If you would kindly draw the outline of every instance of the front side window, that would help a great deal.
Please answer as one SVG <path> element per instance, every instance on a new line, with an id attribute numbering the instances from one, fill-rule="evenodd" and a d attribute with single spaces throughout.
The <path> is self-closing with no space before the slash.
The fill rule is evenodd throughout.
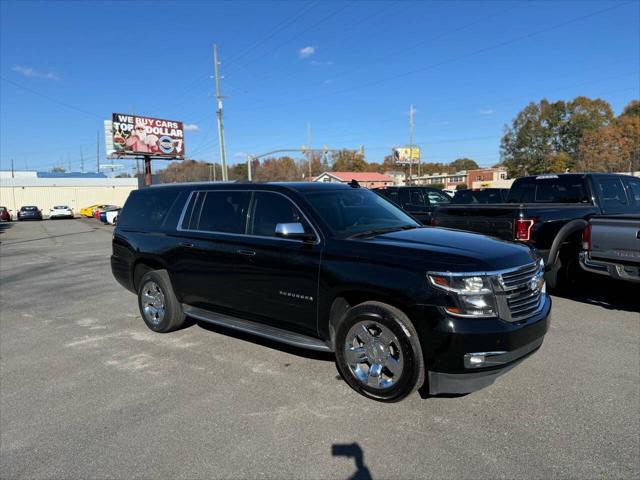
<path id="1" fill-rule="evenodd" d="M 421 226 L 400 209 L 384 198 L 368 190 L 360 188 L 361 189 L 337 190 L 322 192 L 309 192 L 305 194 L 307 200 L 333 232 L 340 237 L 346 237 L 371 230 L 411 227 L 415 228 Z M 401 193 L 408 189 L 401 189 Z"/>
<path id="2" fill-rule="evenodd" d="M 425 200 L 421 190 L 419 189 L 411 189 L 410 196 L 411 199 L 410 202 L 413 205 L 420 206 L 424 206 L 425 204 Z"/>
<path id="3" fill-rule="evenodd" d="M 294 204 L 287 198 L 279 194 L 271 192 L 255 192 L 254 197 L 253 211 L 250 216 L 248 234 L 260 236 L 270 236 L 275 237 L 275 233 L 276 225 L 280 223 L 301 223 L 306 231 L 312 231 L 306 220 Z"/>
<path id="4" fill-rule="evenodd" d="M 427 197 L 431 205 L 447 204 L 450 203 L 450 198 L 447 196 L 438 192 L 430 191 L 427 192 Z"/>
<path id="5" fill-rule="evenodd" d="M 204 195 L 197 223 L 197 230 L 204 231 L 240 234 L 245 234 L 248 207 L 251 194 L 245 191 L 230 191 L 218 191 L 200 192 Z M 192 219 L 191 225 L 195 224 Z"/>

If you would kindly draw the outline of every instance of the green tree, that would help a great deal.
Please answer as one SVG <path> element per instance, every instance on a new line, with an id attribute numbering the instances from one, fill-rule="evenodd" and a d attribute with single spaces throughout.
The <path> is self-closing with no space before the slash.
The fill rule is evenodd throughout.
<path id="1" fill-rule="evenodd" d="M 640 117 L 640 100 L 633 100 L 628 104 L 626 105 L 621 116 L 631 116 Z"/>
<path id="2" fill-rule="evenodd" d="M 367 170 L 367 163 L 359 152 L 345 149 L 334 154 L 332 170 L 335 171 L 345 171 L 362 172 Z"/>
<path id="3" fill-rule="evenodd" d="M 532 102 L 522 110 L 505 130 L 501 143 L 501 161 L 508 170 L 509 176 L 517 176 L 525 174 L 534 174 L 567 169 L 572 170 L 580 158 L 580 143 L 585 134 L 610 124 L 613 119 L 613 113 L 610 105 L 602 99 L 590 99 L 586 97 L 577 97 L 567 103 L 560 101 L 552 103 L 545 99 L 538 103 Z"/>
<path id="4" fill-rule="evenodd" d="M 450 167 L 455 171 L 453 172 L 458 172 L 464 170 L 472 170 L 480 168 L 478 164 L 473 160 L 465 157 L 466 158 L 461 158 L 457 159 L 450 163 Z"/>
<path id="5" fill-rule="evenodd" d="M 460 184 L 458 184 L 455 189 L 458 190 L 463 190 L 468 189 L 468 185 L 464 183 Z"/>

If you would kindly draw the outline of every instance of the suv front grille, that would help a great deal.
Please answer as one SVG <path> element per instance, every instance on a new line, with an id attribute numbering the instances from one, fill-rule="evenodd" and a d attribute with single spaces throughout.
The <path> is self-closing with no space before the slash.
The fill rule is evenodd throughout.
<path id="1" fill-rule="evenodd" d="M 537 312 L 540 308 L 543 297 L 543 284 L 544 267 L 540 264 L 536 263 L 525 266 L 513 271 L 506 273 L 500 274 L 500 282 L 506 300 L 505 319 L 509 321 L 519 321 L 527 318 Z"/>

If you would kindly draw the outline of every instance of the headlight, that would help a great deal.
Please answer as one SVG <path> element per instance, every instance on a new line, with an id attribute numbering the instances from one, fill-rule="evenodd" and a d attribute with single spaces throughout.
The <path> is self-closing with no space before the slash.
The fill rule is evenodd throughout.
<path id="1" fill-rule="evenodd" d="M 448 273 L 442 273 L 432 272 L 428 274 L 429 280 L 433 286 L 450 294 L 454 302 L 454 306 L 444 307 L 447 312 L 455 316 L 474 317 L 490 317 L 497 316 L 496 299 L 492 285 L 491 277 L 486 275 L 459 275 Z"/>

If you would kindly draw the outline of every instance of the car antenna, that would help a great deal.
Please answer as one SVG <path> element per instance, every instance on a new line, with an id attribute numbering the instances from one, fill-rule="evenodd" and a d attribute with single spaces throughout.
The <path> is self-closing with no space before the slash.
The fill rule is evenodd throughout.
<path id="1" fill-rule="evenodd" d="M 353 179 L 349 183 L 348 185 L 352 188 L 360 188 L 360 185 L 357 180 Z"/>

